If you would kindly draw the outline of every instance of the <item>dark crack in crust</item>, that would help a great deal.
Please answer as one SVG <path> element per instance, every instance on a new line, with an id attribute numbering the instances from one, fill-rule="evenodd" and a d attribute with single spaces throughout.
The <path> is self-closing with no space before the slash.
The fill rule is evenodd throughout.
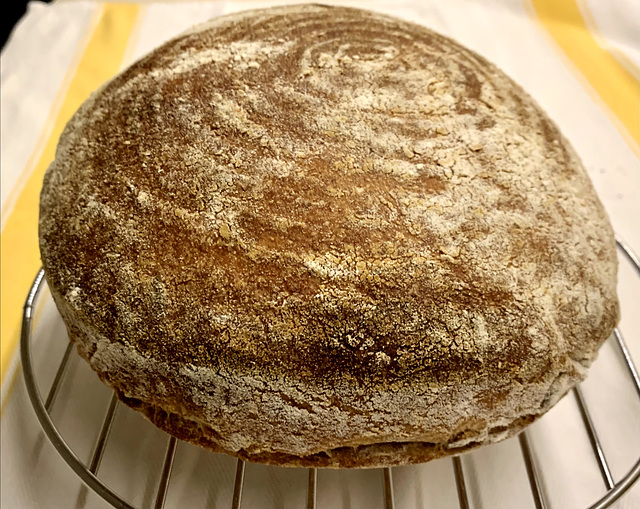
<path id="1" fill-rule="evenodd" d="M 179 36 L 130 67 L 92 96 L 69 121 L 45 178 L 40 207 L 40 248 L 48 283 L 67 326 L 94 369 L 129 400 L 139 400 L 147 415 L 180 415 L 175 433 L 191 436 L 189 421 L 208 423 L 217 438 L 201 438 L 206 446 L 258 459 L 281 458 L 283 463 L 346 447 L 353 452 L 339 465 L 380 464 L 390 456 L 363 452 L 368 443 L 449 443 L 445 452 L 499 439 L 489 431 L 546 411 L 581 378 L 618 320 L 616 248 L 608 219 L 576 154 L 547 116 L 519 86 L 477 54 L 426 28 L 382 15 L 354 9 L 306 5 L 245 12 L 219 18 Z M 406 463 L 431 455 L 403 445 Z M 460 440 L 455 433 L 473 419 L 475 431 Z M 154 422 L 172 433 L 172 425 L 157 417 Z"/>

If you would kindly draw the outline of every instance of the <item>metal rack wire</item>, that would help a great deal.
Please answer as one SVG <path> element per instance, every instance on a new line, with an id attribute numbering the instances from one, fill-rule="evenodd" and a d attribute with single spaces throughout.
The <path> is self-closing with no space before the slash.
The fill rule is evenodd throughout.
<path id="1" fill-rule="evenodd" d="M 34 306 L 44 282 L 44 271 L 40 269 L 26 299 L 22 321 L 21 342 L 21 354 L 27 391 L 38 419 L 45 433 L 58 452 L 86 485 L 116 508 L 135 509 L 108 486 L 98 477 L 99 468 L 119 404 L 115 392 L 111 398 L 88 465 L 83 463 L 70 448 L 52 420 L 50 414 L 57 397 L 72 353 L 72 342 L 68 344 L 44 403 L 37 383 L 31 356 L 31 335 Z M 606 491 L 602 497 L 587 509 L 604 509 L 609 507 L 640 478 L 640 457 L 625 475 L 616 482 L 613 477 L 584 397 L 579 386 L 573 391 Z M 536 509 L 548 509 L 549 505 L 540 482 L 540 468 L 533 457 L 528 435 L 525 430 L 518 437 L 519 443 Z M 174 437 L 168 437 L 161 475 L 155 497 L 154 509 L 163 509 L 170 482 L 177 441 Z M 613 339 L 621 353 L 638 396 L 640 399 L 640 378 L 621 332 L 616 328 Z M 460 509 L 470 508 L 462 458 L 456 455 L 452 460 Z M 245 462 L 239 459 L 237 463 L 231 509 L 241 509 L 244 483 Z M 391 468 L 383 468 L 384 506 L 388 509 L 394 509 L 393 473 Z M 318 488 L 317 469 L 309 468 L 306 503 L 307 509 L 315 509 Z M 640 277 L 640 261 L 623 241 L 616 239 L 619 250 L 634 267 Z"/>

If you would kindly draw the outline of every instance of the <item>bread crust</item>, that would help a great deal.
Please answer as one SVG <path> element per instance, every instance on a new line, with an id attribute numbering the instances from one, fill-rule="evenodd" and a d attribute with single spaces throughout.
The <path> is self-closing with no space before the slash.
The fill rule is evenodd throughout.
<path id="1" fill-rule="evenodd" d="M 477 54 L 421 26 L 357 9 L 306 5 L 250 11 L 217 18 L 165 44 L 108 83 L 82 106 L 66 127 L 44 182 L 40 207 L 40 247 L 47 280 L 72 340 L 100 377 L 155 424 L 178 437 L 251 460 L 293 466 L 366 467 L 424 461 L 506 438 L 545 412 L 581 379 L 620 317 L 616 291 L 617 264 L 613 231 L 588 177 L 571 146 L 536 103 L 514 82 Z"/>

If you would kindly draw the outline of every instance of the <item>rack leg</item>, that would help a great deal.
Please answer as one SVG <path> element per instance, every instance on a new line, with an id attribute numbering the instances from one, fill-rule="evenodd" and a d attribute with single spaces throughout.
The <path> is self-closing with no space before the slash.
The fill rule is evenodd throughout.
<path id="1" fill-rule="evenodd" d="M 317 468 L 308 468 L 308 478 L 307 501 L 306 509 L 316 509 L 317 491 Z"/>
<path id="2" fill-rule="evenodd" d="M 73 343 L 69 341 L 64 353 L 50 389 L 45 404 L 45 408 L 49 414 L 58 394 L 66 369 L 68 365 L 73 347 Z"/>
<path id="3" fill-rule="evenodd" d="M 518 436 L 526 467 L 531 489 L 535 503 L 536 509 L 548 509 L 542 493 L 541 485 L 534 460 L 531 451 L 526 431 L 524 431 Z"/>
<path id="4" fill-rule="evenodd" d="M 114 392 L 110 401 L 101 430 L 94 448 L 89 467 L 89 471 L 94 474 L 96 474 L 102 459 L 104 451 L 116 412 L 118 400 L 117 396 Z"/>
<path id="5" fill-rule="evenodd" d="M 459 456 L 455 456 L 452 458 L 459 501 L 460 509 L 469 509 L 469 505 L 467 492 L 463 469 L 461 460 Z"/>
<path id="6" fill-rule="evenodd" d="M 385 505 L 385 509 L 394 509 L 394 499 L 393 482 L 392 471 L 390 467 L 386 467 L 383 469 L 384 477 L 384 487 Z"/>
<path id="7" fill-rule="evenodd" d="M 580 387 L 575 387 L 573 391 L 576 398 L 581 415 L 595 456 L 603 478 L 603 479 L 608 491 L 614 488 L 614 482 L 600 442 L 581 390 Z"/>
<path id="8" fill-rule="evenodd" d="M 92 474 L 96 475 L 101 463 L 108 438 L 116 412 L 118 400 L 117 396 L 114 391 L 111 399 L 97 440 L 94 447 L 88 469 Z M 82 509 L 85 507 L 88 493 L 87 486 L 83 484 L 80 489 L 76 503 L 76 509 Z"/>
<path id="9" fill-rule="evenodd" d="M 618 328 L 614 328 L 614 336 L 621 352 L 626 363 L 627 368 L 634 383 L 635 388 L 638 395 L 640 398 L 640 378 L 636 367 L 633 361 L 623 336 L 622 335 Z"/>
<path id="10" fill-rule="evenodd" d="M 238 459 L 237 464 L 232 503 L 232 509 L 240 509 L 242 500 L 242 493 L 244 481 L 245 467 L 245 463 L 242 459 Z"/>
<path id="11" fill-rule="evenodd" d="M 154 505 L 154 509 L 163 509 L 169 484 L 177 442 L 175 437 L 171 436 L 168 443 L 162 472 L 158 488 Z"/>

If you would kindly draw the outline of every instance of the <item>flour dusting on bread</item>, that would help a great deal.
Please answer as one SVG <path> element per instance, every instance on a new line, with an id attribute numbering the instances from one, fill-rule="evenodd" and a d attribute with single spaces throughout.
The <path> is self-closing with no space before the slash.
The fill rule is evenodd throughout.
<path id="1" fill-rule="evenodd" d="M 184 439 L 254 460 L 288 465 L 373 466 L 423 461 L 507 437 L 547 411 L 570 387 L 579 382 L 618 320 L 616 247 L 608 218 L 578 157 L 552 121 L 521 88 L 481 56 L 426 28 L 375 13 L 348 8 L 305 5 L 250 11 L 217 18 L 172 40 L 129 68 L 95 93 L 67 124 L 41 195 L 40 244 L 47 279 L 73 340 L 103 379 L 159 426 Z"/>

